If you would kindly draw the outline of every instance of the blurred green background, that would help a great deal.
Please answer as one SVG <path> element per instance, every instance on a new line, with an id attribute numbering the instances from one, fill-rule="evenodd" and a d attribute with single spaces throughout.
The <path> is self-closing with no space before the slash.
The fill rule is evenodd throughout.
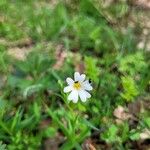
<path id="1" fill-rule="evenodd" d="M 0 0 L 0 150 L 69 150 L 75 149 L 80 150 L 113 150 L 111 149 L 120 150 L 139 149 L 146 150 L 150 147 L 149 143 L 150 135 L 150 33 L 150 3 L 146 0 L 138 1 L 140 0 Z M 68 76 L 72 77 L 75 70 L 85 74 L 92 79 L 92 84 L 94 88 L 92 92 L 92 98 L 85 103 L 70 104 L 66 101 L 66 95 L 62 92 L 64 86 L 66 86 L 65 80 Z M 68 109 L 68 106 L 72 108 L 73 112 Z M 77 113 L 79 117 L 75 117 Z"/>

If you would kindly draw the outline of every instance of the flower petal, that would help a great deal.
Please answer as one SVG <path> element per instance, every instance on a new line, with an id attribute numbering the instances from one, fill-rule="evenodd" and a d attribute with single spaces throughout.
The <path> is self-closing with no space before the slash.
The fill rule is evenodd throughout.
<path id="1" fill-rule="evenodd" d="M 69 94 L 68 99 L 69 100 L 71 100 L 75 103 L 77 103 L 78 99 L 78 92 L 75 90 L 74 90 Z"/>
<path id="2" fill-rule="evenodd" d="M 80 81 L 80 73 L 79 72 L 75 72 L 74 75 L 74 80 L 76 81 Z"/>
<path id="3" fill-rule="evenodd" d="M 66 81 L 68 84 L 69 85 L 73 85 L 74 82 L 73 79 L 72 79 L 68 77 L 66 80 Z"/>
<path id="4" fill-rule="evenodd" d="M 86 91 L 85 91 L 87 99 L 88 98 L 92 97 L 91 96 L 91 94 Z"/>
<path id="5" fill-rule="evenodd" d="M 82 82 L 85 80 L 86 75 L 85 74 L 81 74 L 80 79 L 79 81 Z"/>
<path id="6" fill-rule="evenodd" d="M 82 83 L 84 84 L 89 84 L 89 81 L 87 80 Z"/>
<path id="7" fill-rule="evenodd" d="M 84 83 L 83 81 L 83 88 L 88 91 L 91 91 L 93 88 L 89 83 L 87 79 Z"/>
<path id="8" fill-rule="evenodd" d="M 94 88 L 89 84 L 85 84 L 84 87 L 85 90 L 90 91 Z"/>
<path id="9" fill-rule="evenodd" d="M 88 99 L 87 98 L 86 94 L 84 90 L 80 90 L 79 92 L 79 96 L 82 102 L 84 102 Z"/>
<path id="10" fill-rule="evenodd" d="M 68 86 L 64 88 L 64 92 L 66 93 L 72 91 L 72 87 L 70 86 Z"/>

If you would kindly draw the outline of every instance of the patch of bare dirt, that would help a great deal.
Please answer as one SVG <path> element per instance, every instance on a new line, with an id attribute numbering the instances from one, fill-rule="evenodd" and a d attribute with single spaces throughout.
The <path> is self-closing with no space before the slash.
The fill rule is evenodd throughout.
<path id="1" fill-rule="evenodd" d="M 31 48 L 21 47 L 23 48 L 16 47 L 12 47 L 14 48 L 9 48 L 7 52 L 9 53 L 7 54 L 18 60 L 25 60 L 27 55 L 29 54 L 30 51 L 31 53 Z"/>

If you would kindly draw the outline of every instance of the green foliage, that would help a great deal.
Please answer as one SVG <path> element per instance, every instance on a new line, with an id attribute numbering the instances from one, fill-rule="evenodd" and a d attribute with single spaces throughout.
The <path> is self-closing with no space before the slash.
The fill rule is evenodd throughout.
<path id="1" fill-rule="evenodd" d="M 140 133 L 146 128 L 150 128 L 149 108 L 145 114 L 137 114 L 138 123 L 127 120 L 119 125 L 115 123 L 113 112 L 117 105 L 129 104 L 140 97 L 141 102 L 146 102 L 142 98 L 149 95 L 150 75 L 149 76 L 150 64 L 150 54 L 138 49 L 137 29 L 124 24 L 126 21 L 130 8 L 129 4 L 125 1 L 110 2 L 93 0 L 69 1 L 56 0 L 51 2 L 40 0 L 27 0 L 23 1 L 17 0 L 13 1 L 7 0 L 1 0 L 0 3 L 0 142 L 0 150 L 22 150 L 26 149 L 31 150 L 45 149 L 47 146 L 45 141 L 56 140 L 56 149 L 65 150 L 75 149 L 81 150 L 89 137 L 96 147 L 98 143 L 94 143 L 95 139 L 103 142 L 112 149 L 131 149 L 130 145 L 133 141 L 138 142 Z M 67 77 L 73 76 L 73 72 L 78 70 L 86 74 L 89 80 L 91 77 L 93 89 L 91 92 L 91 98 L 85 103 L 79 103 L 75 104 L 67 102 L 67 95 L 63 94 L 64 82 Z M 16 55 L 23 56 L 24 60 L 19 60 Z M 59 135 L 63 140 L 59 141 Z M 51 148 L 51 141 L 48 146 Z"/>
<path id="2" fill-rule="evenodd" d="M 24 148 L 29 146 L 29 148 L 27 149 L 32 150 L 38 149 L 38 148 L 40 145 L 40 137 L 36 136 L 36 137 L 32 135 L 27 135 L 20 133 L 22 132 L 18 132 L 10 139 L 12 140 L 12 144 L 10 145 L 8 145 L 8 150 L 20 150 L 24 149 Z"/>
<path id="3" fill-rule="evenodd" d="M 100 69 L 97 65 L 97 60 L 92 58 L 93 57 L 86 56 L 84 61 L 85 65 L 85 71 L 88 76 L 94 81 L 98 83 L 99 79 Z"/>
<path id="4" fill-rule="evenodd" d="M 142 52 L 137 52 L 134 54 L 130 54 L 120 59 L 119 71 L 125 75 L 125 77 L 121 77 L 123 87 L 124 91 L 124 94 L 123 92 L 122 97 L 126 99 L 127 101 L 131 101 L 138 95 L 143 92 L 143 88 L 149 83 L 146 82 L 148 82 L 147 78 L 144 77 L 147 76 L 147 72 L 148 66 L 145 60 L 144 56 Z"/>
<path id="5" fill-rule="evenodd" d="M 74 147 L 80 147 L 79 143 L 83 141 L 85 137 L 89 136 L 90 135 L 90 131 L 87 125 L 85 124 L 83 119 L 76 116 L 71 112 L 69 113 L 67 112 L 63 109 L 61 109 L 57 111 L 53 111 L 50 109 L 48 109 L 48 114 L 51 116 L 54 121 L 54 123 L 58 125 L 58 126 L 66 137 L 67 137 L 68 140 L 64 143 L 60 149 L 63 150 L 69 150 L 73 148 Z M 66 122 L 66 126 L 61 122 L 64 121 Z M 79 134 L 76 132 L 80 131 L 80 133 Z"/>
<path id="6" fill-rule="evenodd" d="M 18 30 L 18 26 L 17 28 L 14 24 L 8 23 L 0 23 L 0 37 L 4 37 L 9 40 L 17 40 L 23 37 L 23 33 L 19 28 Z"/>
<path id="7" fill-rule="evenodd" d="M 9 69 L 8 67 L 10 66 L 8 65 L 10 61 L 9 58 L 10 60 L 9 56 L 8 56 L 6 51 L 7 49 L 5 46 L 0 44 L 0 65 L 1 63 L 0 68 L 0 72 L 3 73 L 7 73 Z"/>
<path id="8" fill-rule="evenodd" d="M 88 17 L 88 18 L 84 16 L 75 16 L 72 21 L 71 24 L 73 32 L 73 36 L 76 37 L 75 42 L 76 40 L 75 46 L 77 45 L 79 47 L 83 48 L 83 49 L 91 47 L 93 45 L 92 41 L 89 40 L 90 38 L 89 32 L 91 32 L 95 26 L 96 23 L 95 22 L 93 19 Z M 87 28 L 85 28 L 85 24 L 86 25 L 88 24 Z"/>
<path id="9" fill-rule="evenodd" d="M 134 54 L 130 54 L 120 59 L 120 64 L 119 69 L 122 73 L 127 74 L 131 76 L 135 76 L 139 74 L 140 72 L 141 74 L 144 73 L 147 68 L 147 65 L 144 59 L 144 55 L 140 52 L 138 52 Z"/>
<path id="10" fill-rule="evenodd" d="M 134 141 L 137 140 L 139 140 L 140 136 L 140 132 L 139 131 L 134 129 L 130 130 L 129 131 L 129 126 L 127 122 L 122 123 L 124 124 L 117 125 L 113 124 L 109 126 L 109 127 L 106 131 L 101 134 L 101 138 L 107 142 L 108 143 L 117 143 L 118 145 L 118 147 L 127 140 L 130 139 Z"/>
<path id="11" fill-rule="evenodd" d="M 134 99 L 139 93 L 138 89 L 134 80 L 134 79 L 128 76 L 124 77 L 122 77 L 121 80 L 122 80 L 122 84 L 124 92 L 122 93 L 121 94 L 122 97 L 127 101 L 133 101 Z"/>
<path id="12" fill-rule="evenodd" d="M 150 117 L 145 117 L 144 120 L 144 122 L 149 129 L 150 127 Z"/>
<path id="13" fill-rule="evenodd" d="M 140 133 L 133 129 L 133 130 L 130 131 L 130 135 L 129 136 L 131 140 L 136 141 L 134 140 L 139 140 L 140 138 Z"/>
<path id="14" fill-rule="evenodd" d="M 54 127 L 48 127 L 50 128 L 46 128 L 44 131 L 44 137 L 50 138 L 48 137 L 54 137 L 56 135 L 57 131 Z"/>
<path id="15" fill-rule="evenodd" d="M 36 8 L 34 11 L 30 11 L 28 18 L 27 26 L 28 26 L 30 30 L 29 31 L 29 35 L 35 40 L 48 40 L 58 38 L 60 33 L 64 30 L 69 20 L 67 16 L 66 10 L 63 4 L 64 3 L 58 3 L 58 5 L 54 8 L 53 12 L 48 6 L 44 7 L 41 7 L 40 10 L 37 11 Z"/>
<path id="16" fill-rule="evenodd" d="M 0 119 L 2 117 L 5 111 L 6 106 L 6 102 L 5 101 L 1 99 L 1 96 L 0 99 Z"/>
<path id="17" fill-rule="evenodd" d="M 4 143 L 1 141 L 0 142 L 0 150 L 6 150 L 6 144 L 2 144 Z"/>
<path id="18" fill-rule="evenodd" d="M 118 129 L 115 125 L 111 125 L 109 129 L 104 133 L 101 135 L 101 138 L 106 141 L 106 142 L 111 143 L 118 141 L 118 135 L 117 137 Z"/>

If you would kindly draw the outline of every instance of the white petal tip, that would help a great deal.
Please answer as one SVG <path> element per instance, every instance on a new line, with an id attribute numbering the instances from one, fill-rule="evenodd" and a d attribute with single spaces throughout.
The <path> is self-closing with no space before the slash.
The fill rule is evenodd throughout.
<path id="1" fill-rule="evenodd" d="M 66 80 L 66 82 L 69 84 L 67 85 L 72 85 L 74 82 L 72 79 L 68 77 Z"/>
<path id="2" fill-rule="evenodd" d="M 65 87 L 63 91 L 64 91 L 64 93 L 70 92 L 72 90 L 71 86 L 66 86 L 68 87 Z"/>
<path id="3" fill-rule="evenodd" d="M 77 103 L 79 101 L 73 100 L 72 101 L 73 103 Z"/>

